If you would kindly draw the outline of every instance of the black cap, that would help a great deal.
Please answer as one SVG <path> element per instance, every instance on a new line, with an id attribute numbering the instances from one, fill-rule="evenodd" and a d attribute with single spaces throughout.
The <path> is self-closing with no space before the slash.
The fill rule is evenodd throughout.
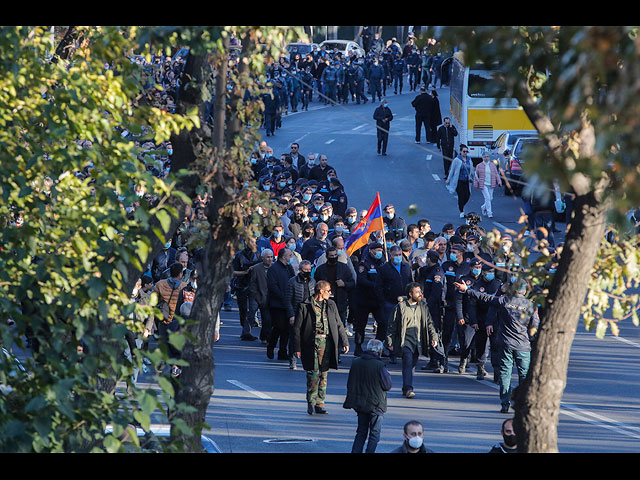
<path id="1" fill-rule="evenodd" d="M 439 255 L 436 251 L 432 250 L 429 250 L 427 253 L 427 258 L 433 262 L 437 262 L 440 260 L 440 256 Z"/>
<path id="2" fill-rule="evenodd" d="M 372 242 L 374 243 L 369 244 L 368 248 L 371 249 L 383 248 L 383 245 L 381 243 L 377 242 Z"/>

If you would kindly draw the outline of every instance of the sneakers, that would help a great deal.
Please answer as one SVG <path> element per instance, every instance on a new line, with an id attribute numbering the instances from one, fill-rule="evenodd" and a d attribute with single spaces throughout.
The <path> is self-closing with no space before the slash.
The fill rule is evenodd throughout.
<path id="1" fill-rule="evenodd" d="M 295 357 L 294 357 L 290 359 L 289 364 L 290 362 L 289 367 L 290 369 L 295 370 L 297 369 L 297 362 Z"/>
<path id="2" fill-rule="evenodd" d="M 509 413 L 509 406 L 502 406 L 500 412 L 501 413 Z"/>
<path id="3" fill-rule="evenodd" d="M 258 338 L 250 334 L 244 334 L 240 336 L 240 339 L 243 341 L 254 341 Z"/>
<path id="4" fill-rule="evenodd" d="M 314 413 L 314 406 L 312 404 L 308 404 L 307 411 L 307 412 L 309 415 L 313 415 Z"/>
<path id="5" fill-rule="evenodd" d="M 479 367 L 478 365 L 477 376 L 477 380 L 484 380 L 487 373 L 484 367 L 485 366 L 480 365 Z"/>
<path id="6" fill-rule="evenodd" d="M 348 323 L 346 330 L 347 336 L 352 337 L 354 336 L 354 332 L 351 325 L 349 324 Z"/>
<path id="7" fill-rule="evenodd" d="M 482 205 L 481 210 L 482 215 L 487 215 L 487 211 L 485 207 L 483 206 Z"/>
<path id="8" fill-rule="evenodd" d="M 459 216 L 461 217 L 459 218 L 464 218 L 465 216 L 464 212 L 461 212 Z"/>
<path id="9" fill-rule="evenodd" d="M 414 392 L 410 390 L 410 391 L 405 392 L 405 394 L 404 394 L 406 398 L 410 399 L 415 397 L 415 393 Z"/>
<path id="10" fill-rule="evenodd" d="M 325 408 L 319 406 L 315 406 L 314 409 L 314 413 L 317 414 L 328 414 L 328 411 L 324 409 Z"/>
<path id="11" fill-rule="evenodd" d="M 274 359 L 274 348 L 267 347 L 267 351 L 266 354 L 269 359 Z"/>

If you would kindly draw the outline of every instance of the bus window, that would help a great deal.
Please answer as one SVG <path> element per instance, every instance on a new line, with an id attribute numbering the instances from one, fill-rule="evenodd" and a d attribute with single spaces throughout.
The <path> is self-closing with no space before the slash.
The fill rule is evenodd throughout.
<path id="1" fill-rule="evenodd" d="M 497 75 L 494 74 L 497 72 L 482 70 L 469 70 L 468 91 L 468 96 L 476 98 L 489 98 L 504 97 L 506 94 L 506 87 L 503 80 Z"/>

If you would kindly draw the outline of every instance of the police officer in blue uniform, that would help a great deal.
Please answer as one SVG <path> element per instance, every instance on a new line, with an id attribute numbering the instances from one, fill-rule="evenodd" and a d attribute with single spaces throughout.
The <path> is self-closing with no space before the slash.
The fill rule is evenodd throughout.
<path id="1" fill-rule="evenodd" d="M 401 95 L 403 88 L 404 74 L 407 68 L 406 65 L 406 60 L 402 59 L 400 55 L 397 55 L 393 62 L 394 91 L 394 94 L 400 93 Z"/>
<path id="2" fill-rule="evenodd" d="M 380 63 L 380 61 L 377 57 L 373 59 L 373 63 L 370 68 L 368 74 L 368 78 L 370 90 L 372 97 L 372 102 L 375 103 L 376 94 L 378 97 L 379 101 L 382 101 L 382 81 L 385 76 L 385 72 L 384 67 Z"/>
<path id="3" fill-rule="evenodd" d="M 442 372 L 449 373 L 448 362 L 449 348 L 453 334 L 454 329 L 458 319 L 457 316 L 456 304 L 457 292 L 454 283 L 460 280 L 460 278 L 468 274 L 470 270 L 469 263 L 464 261 L 463 257 L 464 249 L 461 244 L 453 244 L 450 249 L 449 256 L 449 260 L 443 262 L 441 266 L 446 278 L 446 283 L 445 304 L 441 337 L 444 351 L 444 356 L 438 360 L 443 367 Z"/>
<path id="4" fill-rule="evenodd" d="M 383 208 L 385 215 L 383 218 L 386 232 L 386 237 L 390 237 L 393 242 L 398 242 L 406 237 L 407 229 L 406 221 L 403 218 L 396 215 L 394 205 L 388 204 Z"/>
<path id="5" fill-rule="evenodd" d="M 357 269 L 357 274 L 354 316 L 354 332 L 355 348 L 354 355 L 359 357 L 362 352 L 362 346 L 365 336 L 365 330 L 368 320 L 369 314 L 373 315 L 375 321 L 379 324 L 381 320 L 381 306 L 378 298 L 375 292 L 375 287 L 378 270 L 386 261 L 384 257 L 382 244 L 375 242 L 368 245 L 363 252 L 362 257 Z"/>
<path id="6" fill-rule="evenodd" d="M 423 285 L 424 296 L 428 306 L 434 326 L 440 339 L 442 332 L 442 320 L 444 305 L 445 276 L 440 264 L 440 256 L 435 250 L 429 250 L 426 254 L 426 265 L 418 270 L 417 278 L 417 282 Z M 430 360 L 428 364 L 422 367 L 422 370 L 431 370 L 439 373 L 443 373 L 443 365 L 438 366 L 438 355 L 432 346 L 429 351 Z"/>
<path id="7" fill-rule="evenodd" d="M 420 68 L 421 60 L 416 48 L 414 46 L 408 56 L 407 54 L 406 60 L 408 72 L 410 88 L 410 91 L 415 91 L 420 83 Z"/>
<path id="8" fill-rule="evenodd" d="M 478 327 L 474 337 L 475 349 L 475 361 L 477 368 L 477 380 L 483 380 L 487 373 L 484 366 L 485 365 L 489 348 L 486 326 L 490 323 L 495 324 L 494 319 L 496 313 L 495 308 L 490 307 L 485 303 L 475 301 L 475 316 Z M 473 288 L 479 292 L 494 295 L 499 294 L 502 284 L 496 277 L 496 272 L 494 267 L 490 264 L 482 264 L 482 273 L 480 279 L 474 284 Z M 472 355 L 471 361 L 474 360 Z"/>
<path id="9" fill-rule="evenodd" d="M 337 94 L 338 72 L 336 67 L 335 62 L 331 62 L 327 59 L 327 66 L 324 70 L 321 78 L 324 85 L 325 91 L 325 104 L 330 102 L 333 107 L 336 104 L 337 100 Z"/>
<path id="10" fill-rule="evenodd" d="M 458 329 L 458 338 L 460 342 L 460 363 L 457 371 L 461 374 L 465 373 L 467 364 L 470 356 L 474 338 L 479 328 L 478 321 L 476 315 L 475 302 L 471 297 L 465 296 L 458 292 L 456 299 L 456 310 L 458 321 L 456 328 Z M 474 258 L 469 262 L 470 272 L 460 278 L 460 281 L 465 283 L 468 288 L 474 288 L 475 283 L 479 281 L 482 273 L 482 261 L 478 258 Z"/>

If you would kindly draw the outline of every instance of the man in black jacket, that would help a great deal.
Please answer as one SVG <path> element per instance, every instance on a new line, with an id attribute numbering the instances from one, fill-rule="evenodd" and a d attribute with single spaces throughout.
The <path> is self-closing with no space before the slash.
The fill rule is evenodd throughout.
<path id="1" fill-rule="evenodd" d="M 425 86 L 420 88 L 420 94 L 414 98 L 411 104 L 415 110 L 415 128 L 416 130 L 415 143 L 420 143 L 421 132 L 423 125 L 425 129 L 425 138 L 429 143 L 429 130 L 431 127 L 431 118 L 433 114 L 435 106 L 435 102 L 432 96 L 426 92 Z"/>
<path id="2" fill-rule="evenodd" d="M 357 413 L 358 424 L 354 441 L 352 447 L 351 453 L 362 453 L 365 442 L 368 438 L 366 453 L 374 453 L 380 438 L 382 418 L 387 409 L 387 392 L 392 388 L 392 379 L 380 357 L 383 349 L 383 343 L 376 339 L 370 339 L 365 350 L 360 357 L 353 360 L 349 373 L 347 384 L 347 394 L 342 408 L 352 409 Z"/>
<path id="3" fill-rule="evenodd" d="M 448 117 L 444 117 L 443 125 L 438 128 L 436 138 L 436 144 L 439 150 L 442 152 L 445 178 L 449 176 L 449 171 L 454 155 L 455 138 L 458 134 L 456 127 L 451 124 L 451 119 Z"/>
<path id="4" fill-rule="evenodd" d="M 271 331 L 267 346 L 267 358 L 274 359 L 274 350 L 279 341 L 278 360 L 289 360 L 287 349 L 289 337 L 289 321 L 287 315 L 287 306 L 285 300 L 286 290 L 289 279 L 295 275 L 293 268 L 290 264 L 290 260 L 294 254 L 287 248 L 282 248 L 278 254 L 278 260 L 267 270 L 268 294 L 268 299 L 271 323 Z"/>
<path id="5" fill-rule="evenodd" d="M 261 262 L 257 252 L 256 239 L 252 237 L 248 240 L 244 249 L 239 251 L 234 257 L 233 264 L 234 283 L 239 312 L 240 322 L 242 329 L 241 340 L 256 340 L 257 337 L 250 334 L 250 329 L 254 319 L 248 317 L 248 311 L 249 281 L 249 268 Z"/>
<path id="6" fill-rule="evenodd" d="M 358 266 L 357 275 L 354 315 L 354 330 L 355 350 L 354 355 L 359 356 L 362 352 L 362 344 L 364 341 L 366 325 L 367 325 L 369 314 L 373 315 L 376 322 L 380 324 L 381 318 L 381 299 L 376 296 L 375 287 L 378 271 L 385 262 L 383 254 L 383 247 L 380 243 L 375 242 L 369 244 L 366 248 L 366 252 L 363 251 L 362 259 Z"/>
<path id="7" fill-rule="evenodd" d="M 347 264 L 338 261 L 338 252 L 336 247 L 332 246 L 326 250 L 326 262 L 318 266 L 314 274 L 315 281 L 325 280 L 330 283 L 334 300 L 338 308 L 340 318 L 344 326 L 346 326 L 348 303 L 348 292 L 355 287 L 355 280 Z"/>
<path id="8" fill-rule="evenodd" d="M 315 288 L 316 280 L 311 276 L 312 266 L 311 262 L 302 259 L 299 266 L 299 271 L 297 275 L 289 279 L 287 286 L 285 297 L 285 301 L 287 310 L 287 314 L 289 318 L 290 332 L 289 351 L 290 369 L 297 369 L 297 364 L 293 346 L 293 328 L 295 320 L 295 316 L 298 308 L 301 303 L 310 299 L 313 294 Z"/>
<path id="9" fill-rule="evenodd" d="M 307 387 L 306 396 L 308 414 L 327 414 L 324 405 L 326 395 L 327 373 L 330 368 L 337 369 L 340 346 L 345 354 L 349 351 L 348 338 L 339 316 L 336 304 L 330 299 L 331 291 L 330 284 L 324 280 L 316 283 L 313 297 L 300 305 L 297 312 L 294 325 L 294 338 L 293 345 L 296 356 L 300 358 L 307 377 Z"/>
<path id="10" fill-rule="evenodd" d="M 373 118 L 376 122 L 377 136 L 377 153 L 386 156 L 390 123 L 393 119 L 393 114 L 388 106 L 386 99 L 383 99 L 381 105 L 374 110 Z"/>
<path id="11" fill-rule="evenodd" d="M 389 320 L 392 314 L 393 310 L 396 306 L 400 297 L 404 296 L 407 285 L 413 281 L 411 266 L 402 260 L 402 251 L 399 246 L 393 245 L 389 251 L 389 260 L 379 268 L 375 286 L 376 297 L 380 299 L 382 306 L 381 316 L 375 337 L 382 341 L 387 340 L 387 332 Z M 391 353 L 391 362 L 395 364 L 395 355 Z"/>

